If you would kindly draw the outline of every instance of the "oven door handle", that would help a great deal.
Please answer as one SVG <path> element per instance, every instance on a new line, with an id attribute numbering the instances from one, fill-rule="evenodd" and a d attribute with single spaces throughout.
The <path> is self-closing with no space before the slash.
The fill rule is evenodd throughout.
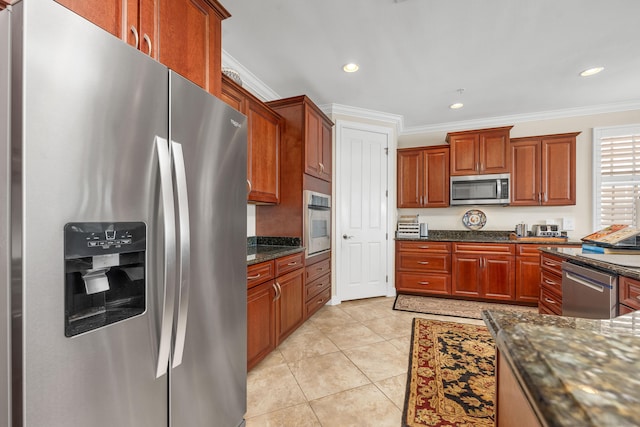
<path id="1" fill-rule="evenodd" d="M 599 292 L 604 292 L 604 288 L 609 286 L 602 284 L 596 282 L 586 281 L 589 279 L 579 277 L 571 273 L 565 271 L 566 277 L 571 280 L 577 283 Z"/>

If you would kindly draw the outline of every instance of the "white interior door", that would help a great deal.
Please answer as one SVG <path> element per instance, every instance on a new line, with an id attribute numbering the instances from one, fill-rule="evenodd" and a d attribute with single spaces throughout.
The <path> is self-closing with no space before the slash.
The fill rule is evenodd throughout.
<path id="1" fill-rule="evenodd" d="M 340 300 L 350 300 L 387 295 L 388 255 L 387 245 L 388 185 L 388 151 L 390 131 L 386 129 L 379 131 L 342 126 L 339 131 L 339 179 L 337 183 L 338 198 L 336 239 L 339 247 L 339 253 L 337 281 L 337 295 Z"/>

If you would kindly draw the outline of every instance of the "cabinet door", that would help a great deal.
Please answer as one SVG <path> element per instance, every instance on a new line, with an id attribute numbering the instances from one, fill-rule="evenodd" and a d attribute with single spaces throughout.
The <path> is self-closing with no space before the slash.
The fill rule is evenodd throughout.
<path id="1" fill-rule="evenodd" d="M 482 256 L 478 255 L 464 254 L 454 254 L 452 258 L 452 295 L 475 297 L 481 297 L 481 266 Z"/>
<path id="2" fill-rule="evenodd" d="M 423 157 L 422 150 L 417 150 L 405 151 L 399 150 L 397 154 L 397 208 L 404 208 L 422 207 L 423 189 L 423 175 L 422 171 Z"/>
<path id="3" fill-rule="evenodd" d="M 423 160 L 424 181 L 422 184 L 425 189 L 423 207 L 448 207 L 450 199 L 449 194 L 450 185 L 449 180 L 449 155 L 450 151 L 448 147 L 441 147 L 443 148 L 424 149 Z"/>
<path id="4" fill-rule="evenodd" d="M 540 204 L 540 140 L 519 140 L 511 143 L 512 168 L 511 181 L 511 200 L 510 204 L 513 206 L 532 206 Z"/>
<path id="5" fill-rule="evenodd" d="M 155 36 L 152 40 L 153 45 L 149 46 L 145 40 L 141 40 L 141 50 L 147 53 L 150 48 L 152 56 L 179 74 L 213 94 L 219 97 L 221 90 L 221 22 L 223 18 L 209 3 L 203 0 L 157 0 L 158 4 Z"/>
<path id="6" fill-rule="evenodd" d="M 473 175 L 478 174 L 479 162 L 478 152 L 479 138 L 479 134 L 466 134 L 460 135 L 452 136 L 450 140 L 451 154 L 450 165 L 450 174 L 454 176 L 457 175 Z"/>
<path id="7" fill-rule="evenodd" d="M 269 281 L 248 290 L 247 297 L 247 369 L 251 369 L 254 366 L 276 347 L 276 333 L 275 322 L 276 306 L 274 302 L 276 291 L 274 281 Z"/>
<path id="8" fill-rule="evenodd" d="M 279 117 L 262 103 L 249 98 L 247 103 L 248 131 L 248 158 L 247 171 L 250 188 L 249 200 L 254 202 L 277 203 L 279 199 L 279 159 L 280 121 Z"/>
<path id="9" fill-rule="evenodd" d="M 509 130 L 497 130 L 495 131 L 481 132 L 479 136 L 479 160 L 480 164 L 479 169 L 479 174 L 509 173 L 510 169 Z"/>
<path id="10" fill-rule="evenodd" d="M 322 131 L 321 118 L 309 107 L 305 105 L 305 173 L 320 178 L 320 162 L 322 138 Z"/>
<path id="11" fill-rule="evenodd" d="M 138 30 L 136 19 L 138 14 L 137 7 L 137 2 L 133 1 L 113 0 L 55 0 L 59 3 L 86 19 L 119 38 L 124 38 L 126 34 L 130 32 L 129 28 L 133 25 Z M 126 17 L 127 23 L 123 22 Z M 131 33 L 131 37 L 133 40 L 133 34 Z M 133 45 L 135 42 L 129 42 Z"/>
<path id="12" fill-rule="evenodd" d="M 280 294 L 277 302 L 276 323 L 277 343 L 281 342 L 289 335 L 304 321 L 305 312 L 304 268 L 301 268 L 277 278 L 276 283 Z"/>
<path id="13" fill-rule="evenodd" d="M 540 286 L 540 264 L 539 257 L 517 257 L 516 260 L 515 300 L 522 302 L 531 302 L 535 303 L 539 300 Z"/>
<path id="14" fill-rule="evenodd" d="M 492 255 L 483 257 L 482 266 L 482 296 L 492 299 L 505 300 L 514 300 L 514 256 L 508 256 Z"/>
<path id="15" fill-rule="evenodd" d="M 561 136 L 542 139 L 541 146 L 542 165 L 541 176 L 542 205 L 548 206 L 571 205 L 576 205 L 576 190 L 575 186 L 576 162 L 576 138 L 574 133 L 569 136 Z"/>
<path id="16" fill-rule="evenodd" d="M 321 159 L 320 166 L 320 178 L 331 183 L 332 173 L 332 124 L 322 121 L 321 132 L 321 146 L 319 153 Z"/>

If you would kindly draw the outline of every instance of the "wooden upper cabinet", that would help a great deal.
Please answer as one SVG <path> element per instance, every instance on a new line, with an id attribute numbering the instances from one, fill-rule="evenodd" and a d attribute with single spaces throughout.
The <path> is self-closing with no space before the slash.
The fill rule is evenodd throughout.
<path id="1" fill-rule="evenodd" d="M 274 204 L 279 202 L 280 192 L 279 172 L 280 168 L 280 147 L 282 119 L 277 113 L 245 89 L 240 86 L 225 75 L 222 75 L 221 99 L 234 108 L 247 116 L 248 132 L 247 181 L 249 188 L 248 202 Z"/>
<path id="2" fill-rule="evenodd" d="M 398 165 L 397 170 L 397 191 L 398 197 L 397 202 L 398 208 L 433 207 L 449 207 L 449 146 L 436 146 L 417 149 L 408 149 L 398 150 L 397 161 Z"/>
<path id="3" fill-rule="evenodd" d="M 579 133 L 573 133 L 517 138 L 513 139 L 511 143 L 511 153 L 513 168 L 511 187 L 511 205 L 528 206 L 540 205 L 545 206 L 576 205 L 576 184 L 575 180 L 576 160 L 576 138 Z"/>
<path id="4" fill-rule="evenodd" d="M 212 94 L 219 96 L 221 89 L 221 21 L 231 15 L 215 0 L 57 0 L 58 2 L 162 63 L 184 77 L 197 84 Z"/>
<path id="5" fill-rule="evenodd" d="M 513 126 L 497 128 L 448 133 L 446 139 L 451 148 L 450 159 L 450 172 L 451 176 L 506 173 L 510 172 L 509 132 Z"/>
<path id="6" fill-rule="evenodd" d="M 292 142 L 298 140 L 303 151 L 303 174 L 331 183 L 332 175 L 332 134 L 333 122 L 305 95 L 293 97 L 268 102 L 269 106 L 284 116 L 286 120 L 286 133 Z"/>

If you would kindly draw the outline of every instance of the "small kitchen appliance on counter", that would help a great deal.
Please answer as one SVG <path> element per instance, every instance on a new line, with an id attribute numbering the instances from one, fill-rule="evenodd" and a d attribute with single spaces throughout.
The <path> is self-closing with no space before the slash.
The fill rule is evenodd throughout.
<path id="1" fill-rule="evenodd" d="M 410 237 L 419 238 L 421 235 L 421 225 L 419 221 L 418 215 L 403 215 L 398 218 L 397 227 L 397 237 Z"/>
<path id="2" fill-rule="evenodd" d="M 532 235 L 536 237 L 562 237 L 562 232 L 558 229 L 558 225 L 554 224 L 534 224 L 532 227 Z"/>

